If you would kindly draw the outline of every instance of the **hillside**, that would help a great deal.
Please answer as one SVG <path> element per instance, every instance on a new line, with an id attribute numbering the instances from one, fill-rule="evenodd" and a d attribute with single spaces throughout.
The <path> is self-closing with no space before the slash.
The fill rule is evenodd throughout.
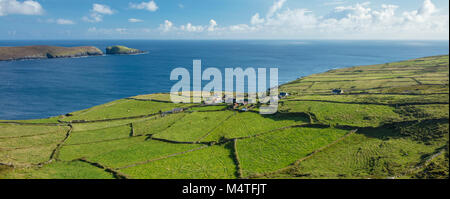
<path id="1" fill-rule="evenodd" d="M 87 56 L 101 55 L 104 53 L 96 47 L 89 46 L 73 47 L 67 47 L 45 46 L 23 46 L 21 47 L 0 47 L 0 61 L 16 60 L 25 59 L 36 59 L 59 58 L 74 57 Z"/>
<path id="2" fill-rule="evenodd" d="M 250 112 L 241 112 L 228 105 L 202 106 L 198 104 L 172 104 L 168 94 L 158 94 L 142 95 L 119 100 L 91 108 L 52 118 L 22 121 L 0 121 L 0 178 L 221 178 L 448 178 L 449 102 L 449 56 L 444 55 L 370 66 L 363 66 L 334 70 L 302 78 L 281 86 L 280 90 L 291 94 L 280 102 L 279 112 L 274 115 L 259 115 L 257 106 L 249 106 Z M 332 94 L 335 89 L 341 90 L 340 94 Z"/>
<path id="3" fill-rule="evenodd" d="M 114 46 L 110 46 L 106 48 L 106 54 L 137 54 L 144 53 L 146 52 L 136 49 L 130 48 L 123 46 L 118 45 Z"/>

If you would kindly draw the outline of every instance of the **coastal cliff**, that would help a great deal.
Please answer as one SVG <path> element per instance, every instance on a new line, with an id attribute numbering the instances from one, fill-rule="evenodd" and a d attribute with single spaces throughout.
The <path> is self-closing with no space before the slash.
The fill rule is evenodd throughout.
<path id="1" fill-rule="evenodd" d="M 66 58 L 73 57 L 90 56 L 103 55 L 103 52 L 99 49 L 95 47 L 90 46 L 70 47 L 45 46 L 44 46 L 33 46 L 11 47 L 0 47 L 0 61 L 16 60 L 25 59 L 36 59 L 59 58 Z"/>

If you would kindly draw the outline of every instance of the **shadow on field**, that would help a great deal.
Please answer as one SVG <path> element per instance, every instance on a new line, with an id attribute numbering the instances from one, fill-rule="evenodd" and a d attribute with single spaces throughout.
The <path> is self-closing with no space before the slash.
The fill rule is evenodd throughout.
<path id="1" fill-rule="evenodd" d="M 241 175 L 239 171 L 240 170 L 239 166 L 240 164 L 237 155 L 237 151 L 235 151 L 236 149 L 234 147 L 234 142 L 228 142 L 224 144 L 224 148 L 225 148 L 230 151 L 229 155 L 229 159 L 230 157 L 234 162 L 236 166 L 235 176 L 240 179 Z"/>
<path id="2" fill-rule="evenodd" d="M 386 140 L 398 138 L 402 137 L 401 134 L 394 130 L 394 129 L 387 126 L 383 126 L 381 127 L 371 127 L 359 129 L 357 132 L 358 134 L 362 134 L 366 136 L 366 137 L 375 138 L 382 140 Z"/>
<path id="3" fill-rule="evenodd" d="M 441 119 L 430 119 L 414 121 L 410 121 L 387 123 L 380 127 L 366 128 L 362 128 L 358 130 L 358 134 L 364 134 L 365 136 L 385 140 L 393 138 L 409 137 L 416 141 L 422 142 L 426 144 L 439 139 L 443 138 L 446 133 L 448 133 L 448 123 L 449 121 L 446 117 Z"/>
<path id="4" fill-rule="evenodd" d="M 303 122 L 308 123 L 310 122 L 309 115 L 305 113 L 295 112 L 277 112 L 276 114 L 268 115 L 261 115 L 262 117 L 274 120 L 274 121 L 278 121 L 289 120 L 297 122 Z"/>

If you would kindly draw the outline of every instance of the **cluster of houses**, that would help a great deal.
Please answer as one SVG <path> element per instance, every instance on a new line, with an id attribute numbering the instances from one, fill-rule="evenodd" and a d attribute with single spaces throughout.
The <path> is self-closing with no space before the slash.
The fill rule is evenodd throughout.
<path id="1" fill-rule="evenodd" d="M 245 112 L 249 110 L 252 106 L 249 106 L 248 98 L 243 100 L 245 101 L 238 103 L 236 99 L 234 98 L 232 103 L 233 105 L 233 109 Z M 217 104 L 227 102 L 225 95 L 220 95 L 216 94 L 209 97 L 204 101 L 203 100 L 204 105 L 207 101 L 208 104 Z M 271 96 L 271 101 L 277 101 L 281 99 L 283 99 L 289 96 L 290 94 L 286 92 L 280 92 L 279 95 L 275 96 Z M 175 108 L 169 111 L 161 112 L 160 111 L 161 115 L 165 115 L 170 114 L 182 112 L 186 109 L 183 108 Z M 333 89 L 331 94 L 343 94 L 345 90 L 339 89 Z"/>

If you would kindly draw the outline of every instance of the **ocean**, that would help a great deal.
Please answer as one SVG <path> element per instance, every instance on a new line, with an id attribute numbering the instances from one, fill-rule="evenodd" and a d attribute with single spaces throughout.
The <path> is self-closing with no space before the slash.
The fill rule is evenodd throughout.
<path id="1" fill-rule="evenodd" d="M 449 41 L 264 41 L 212 40 L 205 41 L 189 40 L 172 40 L 168 41 L 156 40 L 100 40 L 92 41 L 84 40 L 82 41 L 0 41 L 0 46 L 46 45 L 65 46 L 96 46 L 104 51 L 107 46 L 114 45 L 122 45 L 150 52 L 148 54 L 134 55 L 112 55 L 92 57 L 11 61 L 0 61 L 0 120 L 36 119 L 59 115 L 83 109 L 115 100 L 136 95 L 163 92 L 168 92 L 176 81 L 170 81 L 170 74 L 173 68 L 182 67 L 192 71 L 192 59 L 201 59 L 203 69 L 210 67 L 217 67 L 223 72 L 225 68 L 246 67 L 261 68 L 270 68 L 277 67 L 279 75 L 279 85 L 307 75 L 323 72 L 333 69 L 361 65 L 379 64 L 428 56 L 449 54 Z"/>

